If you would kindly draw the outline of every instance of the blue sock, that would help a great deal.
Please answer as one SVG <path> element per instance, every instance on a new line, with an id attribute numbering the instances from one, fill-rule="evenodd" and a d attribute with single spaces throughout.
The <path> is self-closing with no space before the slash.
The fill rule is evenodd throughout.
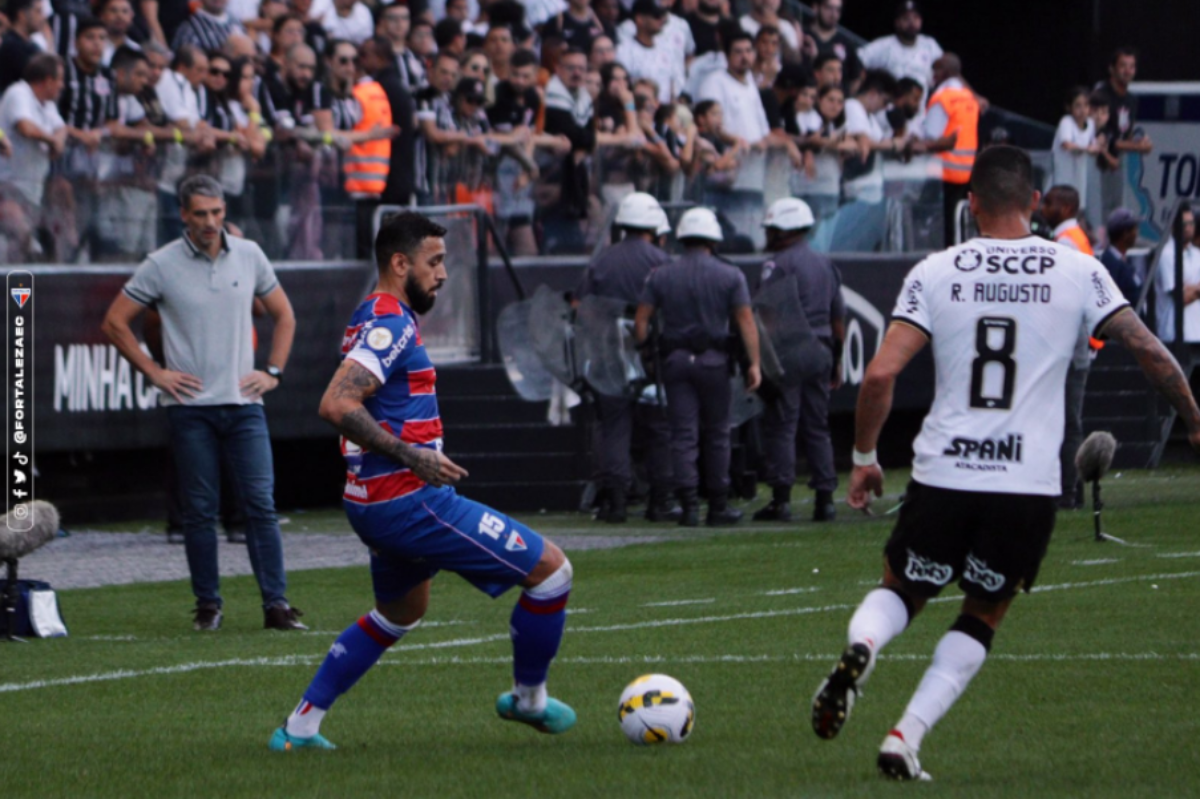
<path id="1" fill-rule="evenodd" d="M 388 648 L 402 637 L 409 629 L 390 623 L 377 612 L 373 610 L 348 628 L 338 637 L 304 695 L 303 700 L 322 710 L 328 710 L 337 698 L 349 690 L 377 661 Z"/>
<path id="2" fill-rule="evenodd" d="M 569 581 L 558 596 L 548 597 L 534 596 L 528 591 L 523 592 L 511 615 L 510 628 L 513 645 L 514 681 L 519 685 L 536 686 L 546 682 L 550 664 L 558 652 L 566 620 L 566 608 L 570 587 Z"/>

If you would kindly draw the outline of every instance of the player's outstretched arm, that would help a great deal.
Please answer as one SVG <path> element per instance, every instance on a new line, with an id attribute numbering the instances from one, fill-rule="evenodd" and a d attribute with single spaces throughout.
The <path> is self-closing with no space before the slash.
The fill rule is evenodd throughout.
<path id="1" fill-rule="evenodd" d="M 925 334 L 913 326 L 902 322 L 893 322 L 889 327 L 879 350 L 868 366 L 859 394 L 855 420 L 855 451 L 861 456 L 875 453 L 879 436 L 892 407 L 896 379 L 910 361 L 929 342 Z M 856 467 L 852 471 L 847 501 L 852 508 L 867 510 L 871 495 L 882 496 L 882 472 L 877 463 Z"/>
<path id="2" fill-rule="evenodd" d="M 436 450 L 411 446 L 385 431 L 363 405 L 363 401 L 378 391 L 382 384 L 370 371 L 357 362 L 347 359 L 341 365 L 331 381 L 322 399 L 319 412 L 322 418 L 328 421 L 346 438 L 367 450 L 385 455 L 409 468 L 426 483 L 436 487 L 455 484 L 468 475 L 467 471 Z"/>
<path id="3" fill-rule="evenodd" d="M 1171 403 L 1187 426 L 1190 443 L 1195 450 L 1200 450 L 1200 411 L 1190 389 L 1188 381 L 1172 354 L 1131 309 L 1125 308 L 1106 323 L 1101 332 L 1107 337 L 1118 341 L 1133 354 L 1148 379 Z"/>

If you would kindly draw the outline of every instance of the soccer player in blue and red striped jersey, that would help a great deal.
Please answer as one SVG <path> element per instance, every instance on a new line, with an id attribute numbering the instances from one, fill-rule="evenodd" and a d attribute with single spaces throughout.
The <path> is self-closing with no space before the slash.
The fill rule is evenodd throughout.
<path id="1" fill-rule="evenodd" d="M 561 641 L 572 578 L 572 566 L 558 546 L 507 515 L 458 495 L 453 487 L 468 473 L 442 453 L 442 429 L 435 391 L 435 371 L 421 339 L 417 317 L 431 309 L 446 278 L 445 229 L 418 213 L 402 213 L 385 218 L 374 244 L 380 282 L 354 313 L 342 344 L 343 361 L 322 399 L 320 414 L 340 431 L 347 468 L 344 505 L 353 529 L 370 549 L 375 608 L 345 630 L 335 642 L 295 710 L 269 740 L 272 751 L 335 747 L 318 732 L 321 721 L 335 700 L 355 684 L 389 647 L 417 626 L 427 609 L 432 578 L 441 570 L 456 572 L 494 599 L 517 584 L 523 589 L 511 617 L 514 687 L 499 696 L 495 707 L 501 718 L 523 722 L 545 733 L 562 733 L 574 726 L 575 712 L 546 693 L 546 676 Z"/>

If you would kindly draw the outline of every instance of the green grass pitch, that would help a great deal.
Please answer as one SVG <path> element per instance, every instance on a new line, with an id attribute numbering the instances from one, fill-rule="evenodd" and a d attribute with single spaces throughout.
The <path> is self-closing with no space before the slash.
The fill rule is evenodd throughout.
<path id="1" fill-rule="evenodd" d="M 836 742 L 817 740 L 808 723 L 810 696 L 842 647 L 851 610 L 879 576 L 881 547 L 894 517 L 854 517 L 843 505 L 839 522 L 684 533 L 684 539 L 572 554 L 576 577 L 566 635 L 549 687 L 579 712 L 578 727 L 559 738 L 496 719 L 493 700 L 509 683 L 507 620 L 514 595 L 492 602 L 451 574 L 437 579 L 427 623 L 388 654 L 328 715 L 322 731 L 341 748 L 335 752 L 270 753 L 266 739 L 292 708 L 337 633 L 370 607 L 369 576 L 363 567 L 292 573 L 290 593 L 314 631 L 299 635 L 263 631 L 252 578 L 226 579 L 226 626 L 216 635 L 190 631 L 190 591 L 180 582 L 61 592 L 71 637 L 0 647 L 0 796 L 137 797 L 878 797 L 1180 797 L 1200 795 L 1200 655 L 1195 617 L 1200 606 L 1200 469 L 1127 472 L 1106 480 L 1106 529 L 1131 545 L 1093 542 L 1090 512 L 1062 513 L 1035 593 L 1018 598 L 979 677 L 925 743 L 920 756 L 936 781 L 915 786 L 882 782 L 873 769 L 877 745 L 908 702 L 937 640 L 957 614 L 958 590 L 950 590 L 886 650 L 848 726 Z M 697 730 L 681 747 L 640 748 L 625 742 L 617 722 L 617 698 L 627 681 L 650 670 L 671 674 L 688 686 L 697 703 Z M 526 519 L 549 534 L 680 536 L 679 527 L 639 525 L 611 529 L 576 516 L 533 516 Z M 346 530 L 337 513 L 297 516 L 287 529 Z M 890 475 L 891 495 L 902 489 L 903 475 Z"/>

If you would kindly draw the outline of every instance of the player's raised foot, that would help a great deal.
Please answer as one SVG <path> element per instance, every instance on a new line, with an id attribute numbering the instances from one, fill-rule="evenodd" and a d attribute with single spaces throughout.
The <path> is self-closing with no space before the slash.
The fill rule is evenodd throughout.
<path id="1" fill-rule="evenodd" d="M 812 701 L 812 723 L 815 734 L 824 739 L 835 738 L 850 716 L 854 703 L 873 666 L 871 651 L 864 643 L 855 643 L 846 648 L 832 671 L 819 687 Z"/>
<path id="2" fill-rule="evenodd" d="M 891 779 L 903 781 L 932 781 L 932 776 L 922 770 L 916 752 L 894 730 L 885 739 L 881 747 L 877 760 L 878 769 L 883 776 Z"/>
<path id="3" fill-rule="evenodd" d="M 502 719 L 521 722 L 547 734 L 558 734 L 565 733 L 573 727 L 576 721 L 576 713 L 571 707 L 562 702 L 551 697 L 547 698 L 546 708 L 539 715 L 522 712 L 518 707 L 516 695 L 507 691 L 499 696 L 496 703 L 496 711 Z"/>
<path id="4" fill-rule="evenodd" d="M 327 750 L 333 750 L 338 747 L 318 733 L 310 737 L 305 738 L 289 735 L 283 725 L 275 730 L 269 741 L 269 750 L 280 752 L 289 752 L 297 749 L 308 748 Z"/>

